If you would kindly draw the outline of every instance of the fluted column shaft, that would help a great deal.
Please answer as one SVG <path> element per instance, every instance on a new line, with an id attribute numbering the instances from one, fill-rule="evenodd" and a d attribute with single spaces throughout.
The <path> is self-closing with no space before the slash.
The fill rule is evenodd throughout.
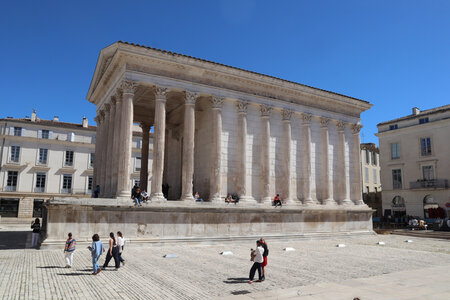
<path id="1" fill-rule="evenodd" d="M 254 201 L 254 198 L 248 194 L 247 179 L 247 112 L 248 102 L 244 101 L 239 101 L 237 104 L 238 120 L 237 129 L 238 133 L 237 142 L 237 160 L 240 167 L 236 169 L 237 183 L 236 181 L 238 195 L 241 202 L 247 202 Z"/>
<path id="2" fill-rule="evenodd" d="M 222 97 L 213 96 L 211 100 L 212 106 L 212 131 L 211 136 L 212 140 L 211 149 L 211 159 L 210 182 L 210 202 L 221 202 L 222 200 L 220 193 L 221 193 L 221 161 L 222 121 L 222 108 L 224 100 Z"/>
<path id="3" fill-rule="evenodd" d="M 121 86 L 123 93 L 121 109 L 121 133 L 120 138 L 121 142 L 119 146 L 119 161 L 118 184 L 118 197 L 130 197 L 130 172 L 131 168 L 130 164 L 132 148 L 132 138 L 133 116 L 133 100 L 135 87 L 132 81 L 124 81 Z"/>
<path id="4" fill-rule="evenodd" d="M 345 204 L 343 205 L 351 204 L 348 193 L 348 186 L 346 162 L 345 147 L 345 124 L 341 121 L 337 121 L 338 133 L 338 182 L 339 200 L 340 204 Z"/>
<path id="5" fill-rule="evenodd" d="M 312 115 L 307 114 L 303 114 L 302 130 L 302 134 L 303 140 L 302 139 L 303 151 L 303 158 L 304 160 L 302 165 L 303 189 L 303 204 L 315 204 L 315 202 L 312 198 L 311 193 L 311 137 L 311 127 L 310 129 Z"/>
<path id="6" fill-rule="evenodd" d="M 110 108 L 109 104 L 105 104 L 104 119 L 104 125 L 102 131 L 102 155 L 101 153 L 102 158 L 101 179 L 101 186 L 100 193 L 101 197 L 107 197 L 108 193 L 107 188 L 107 167 L 108 161 L 107 157 L 108 145 L 108 140 L 110 125 L 110 111 L 109 113 Z"/>
<path id="7" fill-rule="evenodd" d="M 322 162 L 322 204 L 327 205 L 337 204 L 336 203 L 333 198 L 333 189 L 332 180 L 330 174 L 330 167 L 329 160 L 330 156 L 329 145 L 329 133 L 328 129 L 329 119 L 325 118 L 321 118 L 320 123 L 321 121 L 321 134 L 322 156 L 321 160 Z"/>
<path id="8" fill-rule="evenodd" d="M 113 153 L 114 137 L 115 117 L 116 109 L 115 102 L 112 98 L 111 100 L 109 116 L 109 124 L 107 140 L 106 161 L 106 166 L 105 189 L 105 197 L 112 197 L 112 177 Z"/>
<path id="9" fill-rule="evenodd" d="M 198 94 L 187 91 L 185 95 L 184 129 L 183 148 L 182 176 L 182 189 L 181 200 L 186 201 L 194 201 L 193 192 L 193 185 L 194 163 L 195 120 L 195 103 L 198 97 Z"/>
<path id="10" fill-rule="evenodd" d="M 292 111 L 284 109 L 282 112 L 283 122 L 283 147 L 282 151 L 283 155 L 283 165 L 282 163 L 283 169 L 283 193 L 281 196 L 285 199 L 286 203 L 293 203 L 292 197 L 291 176 L 291 121 Z"/>
<path id="11" fill-rule="evenodd" d="M 166 201 L 162 192 L 162 184 L 164 168 L 165 135 L 166 119 L 166 104 L 167 88 L 157 87 L 155 95 L 155 112 L 154 131 L 153 154 L 152 179 L 151 192 L 151 201 Z"/>
<path id="12" fill-rule="evenodd" d="M 94 160 L 93 180 L 92 185 L 92 196 L 94 191 L 97 184 L 99 184 L 98 173 L 99 167 L 100 169 L 99 162 L 99 156 L 98 158 L 100 151 L 100 144 L 98 143 L 100 136 L 100 129 L 101 125 L 100 121 L 100 117 L 101 116 L 97 115 L 94 120 L 95 120 L 97 124 L 96 129 L 95 141 Z"/>
<path id="13" fill-rule="evenodd" d="M 118 194 L 118 182 L 119 164 L 117 163 L 119 160 L 119 151 L 121 142 L 120 138 L 121 124 L 121 114 L 122 100 L 121 102 L 122 95 L 119 91 L 114 97 L 116 108 L 114 119 L 115 126 L 114 127 L 113 151 L 113 158 L 111 182 L 111 196 L 115 198 Z"/>
<path id="14" fill-rule="evenodd" d="M 361 173 L 360 140 L 360 136 L 359 132 L 363 125 L 356 124 L 352 124 L 353 136 L 353 156 L 352 154 L 353 160 L 353 173 L 352 192 L 352 196 L 351 198 L 356 205 L 364 205 L 364 202 L 362 198 L 362 192 Z"/>
<path id="15" fill-rule="evenodd" d="M 262 192 L 262 202 L 270 204 L 271 202 L 271 193 L 270 184 L 271 186 L 270 173 L 270 116 L 272 107 L 265 105 L 261 105 L 262 132 L 261 141 L 261 168 Z"/>
<path id="16" fill-rule="evenodd" d="M 141 159 L 140 180 L 140 187 L 142 191 L 145 190 L 147 191 L 148 187 L 148 166 L 149 148 L 150 124 L 146 123 L 141 123 L 142 133 L 143 133 L 141 153 Z"/>

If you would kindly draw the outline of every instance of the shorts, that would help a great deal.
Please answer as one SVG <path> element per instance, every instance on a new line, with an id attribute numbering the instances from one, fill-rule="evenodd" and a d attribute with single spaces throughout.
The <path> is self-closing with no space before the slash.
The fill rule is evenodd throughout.
<path id="1" fill-rule="evenodd" d="M 265 267 L 267 264 L 267 256 L 265 256 L 264 258 L 263 256 L 263 260 L 262 267 Z"/>

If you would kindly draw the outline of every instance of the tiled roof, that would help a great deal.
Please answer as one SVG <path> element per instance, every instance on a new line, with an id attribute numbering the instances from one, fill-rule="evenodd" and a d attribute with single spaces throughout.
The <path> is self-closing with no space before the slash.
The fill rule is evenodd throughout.
<path id="1" fill-rule="evenodd" d="M 447 105 L 431 109 L 422 111 L 418 114 L 416 115 L 412 114 L 407 116 L 379 123 L 377 126 L 380 126 L 398 122 L 401 121 L 417 118 L 422 118 L 422 117 L 436 113 L 439 113 L 444 112 L 450 110 L 450 104 L 448 105 Z"/>
<path id="2" fill-rule="evenodd" d="M 314 89 L 333 94 L 349 98 L 367 103 L 369 103 L 368 101 L 345 95 L 330 91 L 310 86 L 298 83 L 298 82 L 291 81 L 284 79 L 268 75 L 252 71 L 247 70 L 240 68 L 219 63 L 187 55 L 169 51 L 155 48 L 143 45 L 126 42 L 122 41 L 118 41 L 118 43 L 139 47 L 148 49 L 174 56 L 178 56 L 185 57 L 196 60 L 209 63 L 226 67 L 254 74 L 271 78 L 298 85 Z"/>

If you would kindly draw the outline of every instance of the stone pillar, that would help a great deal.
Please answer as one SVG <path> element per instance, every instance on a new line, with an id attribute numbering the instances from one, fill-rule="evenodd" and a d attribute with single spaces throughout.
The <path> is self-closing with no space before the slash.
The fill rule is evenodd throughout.
<path id="1" fill-rule="evenodd" d="M 96 185 L 100 185 L 100 190 L 99 197 L 101 197 L 102 192 L 104 188 L 103 181 L 102 183 L 103 178 L 102 177 L 104 165 L 103 161 L 104 161 L 103 153 L 104 147 L 103 143 L 104 139 L 104 131 L 105 126 L 104 125 L 105 117 L 104 113 L 101 109 L 99 112 L 99 118 L 100 126 L 98 130 L 98 135 L 96 138 L 96 147 L 98 144 L 98 152 L 96 149 L 96 154 L 95 158 L 97 161 L 98 166 L 97 175 L 97 181 Z"/>
<path id="2" fill-rule="evenodd" d="M 303 161 L 302 165 L 303 191 L 304 198 L 303 203 L 307 205 L 316 204 L 317 202 L 312 199 L 311 192 L 311 129 L 310 127 L 311 123 L 312 115 L 308 114 L 302 114 L 302 131 Z"/>
<path id="3" fill-rule="evenodd" d="M 262 122 L 261 150 L 261 168 L 262 192 L 262 202 L 264 203 L 271 204 L 271 191 L 270 187 L 271 183 L 270 177 L 270 116 L 272 107 L 265 105 L 261 105 L 260 107 Z"/>
<path id="4" fill-rule="evenodd" d="M 95 188 L 98 183 L 99 185 L 98 173 L 99 167 L 100 169 L 99 162 L 100 145 L 99 141 L 100 137 L 100 126 L 101 128 L 100 120 L 100 116 L 98 113 L 97 115 L 94 119 L 97 125 L 96 128 L 95 140 L 94 161 L 93 177 L 92 188 L 92 197 Z"/>
<path id="5" fill-rule="evenodd" d="M 131 166 L 130 166 L 132 147 L 132 138 L 133 116 L 133 99 L 136 85 L 131 81 L 126 80 L 122 82 L 121 87 L 123 93 L 121 109 L 121 121 L 120 128 L 121 126 L 120 143 L 118 152 L 119 160 L 118 185 L 118 197 L 125 198 L 129 198 L 131 193 L 130 182 L 130 174 Z"/>
<path id="6" fill-rule="evenodd" d="M 353 173 L 352 190 L 352 194 L 351 198 L 356 205 L 363 205 L 365 204 L 362 198 L 362 192 L 361 173 L 360 140 L 360 131 L 363 125 L 357 124 L 352 124 L 353 138 Z"/>
<path id="7" fill-rule="evenodd" d="M 283 171 L 283 186 L 282 197 L 288 204 L 293 202 L 292 198 L 291 175 L 291 124 L 292 110 L 286 109 L 282 109 L 283 129 L 283 142 L 282 153 L 283 153 L 282 157 L 283 161 L 282 165 Z"/>
<path id="8" fill-rule="evenodd" d="M 320 118 L 321 128 L 321 137 L 322 155 L 321 159 L 322 165 L 322 183 L 321 181 L 322 189 L 322 204 L 327 205 L 335 205 L 336 203 L 333 198 L 333 183 L 332 178 L 330 172 L 330 166 L 329 161 L 330 157 L 329 144 L 329 134 L 328 127 L 330 119 L 326 118 Z"/>
<path id="9" fill-rule="evenodd" d="M 105 197 L 112 197 L 113 194 L 112 189 L 112 179 L 113 157 L 114 134 L 115 120 L 116 108 L 115 103 L 115 99 L 111 99 L 110 105 L 108 134 L 106 146 L 107 148 L 106 153 L 106 157 L 107 165 L 106 163 L 105 190 Z"/>
<path id="10" fill-rule="evenodd" d="M 151 125 L 147 123 L 143 122 L 139 125 L 142 129 L 143 135 L 141 146 L 142 146 L 141 151 L 141 160 L 140 181 L 140 185 L 141 191 L 146 190 L 147 192 L 148 188 L 148 165 L 149 147 L 149 143 L 150 129 Z"/>
<path id="11" fill-rule="evenodd" d="M 184 130 L 183 146 L 182 177 L 182 187 L 181 200 L 186 201 L 194 201 L 193 192 L 193 185 L 194 163 L 194 155 L 195 127 L 195 105 L 196 101 L 199 96 L 197 93 L 186 91 L 185 96 Z"/>
<path id="12" fill-rule="evenodd" d="M 119 90 L 117 90 L 114 99 L 116 107 L 114 122 L 115 123 L 114 130 L 113 153 L 113 157 L 112 161 L 117 163 L 114 163 L 112 165 L 111 188 L 111 196 L 115 198 L 118 194 L 118 183 L 119 163 L 118 165 L 119 157 L 119 151 L 121 142 L 120 140 L 121 122 L 122 92 Z"/>
<path id="13" fill-rule="evenodd" d="M 166 117 L 166 108 L 167 88 L 160 87 L 156 87 L 155 94 L 155 113 L 154 130 L 153 153 L 151 196 L 151 201 L 166 201 L 162 192 L 162 185 L 164 166 L 165 137 Z"/>
<path id="14" fill-rule="evenodd" d="M 237 107 L 238 117 L 237 131 L 238 135 L 237 140 L 237 159 L 239 167 L 236 174 L 237 180 L 236 184 L 237 186 L 237 190 L 240 201 L 245 202 L 253 202 L 254 198 L 247 194 L 247 129 L 247 112 L 248 102 L 244 101 L 239 101 L 236 106 Z"/>
<path id="15" fill-rule="evenodd" d="M 110 119 L 109 114 L 110 116 L 110 105 L 105 103 L 104 108 L 105 106 L 104 113 L 104 118 L 102 130 L 102 155 L 101 153 L 102 158 L 101 179 L 100 193 L 101 197 L 107 197 L 108 192 L 107 189 L 108 188 L 107 183 L 107 172 L 106 174 L 107 165 L 111 163 L 107 158 L 108 139 L 109 135 L 110 124 L 109 123 Z"/>
<path id="16" fill-rule="evenodd" d="M 338 182 L 337 187 L 339 204 L 343 205 L 347 205 L 352 204 L 351 200 L 349 198 L 348 192 L 347 175 L 348 177 L 346 165 L 345 144 L 345 123 L 342 121 L 337 121 L 336 125 L 338 130 L 338 171 L 337 169 L 338 175 Z"/>
<path id="17" fill-rule="evenodd" d="M 222 202 L 221 194 L 221 154 L 222 119 L 222 110 L 224 99 L 223 97 L 214 96 L 211 98 L 212 108 L 212 131 L 211 135 L 212 139 L 211 148 L 211 160 L 210 183 L 210 201 L 218 203 Z"/>

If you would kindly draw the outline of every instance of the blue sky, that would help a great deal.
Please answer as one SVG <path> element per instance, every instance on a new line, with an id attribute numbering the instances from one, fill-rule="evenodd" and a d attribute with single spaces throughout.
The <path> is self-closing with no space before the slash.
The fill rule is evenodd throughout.
<path id="1" fill-rule="evenodd" d="M 362 141 L 379 143 L 374 135 L 377 123 L 409 114 L 415 105 L 422 110 L 450 104 L 450 1 L 362 1 L 259 1 L 253 0 L 191 1 L 1 1 L 0 8 L 0 91 L 0 117 L 23 117 L 31 114 L 33 108 L 37 108 L 39 118 L 50 118 L 57 114 L 62 121 L 80 122 L 84 114 L 94 125 L 95 107 L 85 99 L 100 50 L 118 40 L 137 43 L 190 55 L 286 79 L 370 101 L 375 106 L 362 115 Z"/>

